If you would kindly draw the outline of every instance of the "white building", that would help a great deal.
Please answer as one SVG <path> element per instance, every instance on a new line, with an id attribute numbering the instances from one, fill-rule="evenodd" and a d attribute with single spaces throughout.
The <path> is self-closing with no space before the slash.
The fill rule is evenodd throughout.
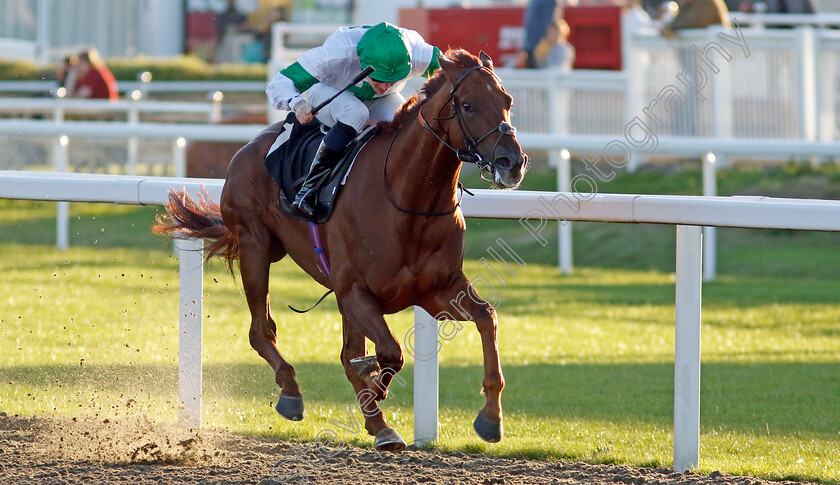
<path id="1" fill-rule="evenodd" d="M 0 0 L 0 55 L 4 58 L 30 59 L 39 62 L 49 62 L 76 51 L 82 47 L 95 47 L 105 57 L 138 55 L 161 56 L 177 55 L 183 52 L 184 28 L 184 10 L 182 2 L 171 0 Z"/>

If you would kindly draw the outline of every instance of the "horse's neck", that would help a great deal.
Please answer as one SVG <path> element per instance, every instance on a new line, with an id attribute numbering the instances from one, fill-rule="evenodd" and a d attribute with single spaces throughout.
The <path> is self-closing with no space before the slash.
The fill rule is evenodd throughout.
<path id="1" fill-rule="evenodd" d="M 402 126 L 396 136 L 391 156 L 398 155 L 400 163 L 388 166 L 388 178 L 397 202 L 404 207 L 409 206 L 412 210 L 423 211 L 446 211 L 453 208 L 461 165 L 454 152 L 442 143 L 415 118 L 408 125 Z M 437 132 L 446 139 L 438 123 L 426 118 Z M 432 106 L 428 106 L 423 110 L 424 114 L 437 112 Z"/>

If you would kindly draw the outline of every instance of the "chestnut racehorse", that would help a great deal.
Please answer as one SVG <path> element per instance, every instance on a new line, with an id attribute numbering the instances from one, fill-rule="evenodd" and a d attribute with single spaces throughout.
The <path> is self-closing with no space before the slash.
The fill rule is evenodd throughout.
<path id="1" fill-rule="evenodd" d="M 497 344 L 497 317 L 494 308 L 477 295 L 462 270 L 465 224 L 458 202 L 458 181 L 463 161 L 477 164 L 501 188 L 517 188 L 528 165 L 509 120 L 512 101 L 494 72 L 491 59 L 483 52 L 477 57 L 462 50 L 451 50 L 440 59 L 441 69 L 425 84 L 420 94 L 408 100 L 391 123 L 381 123 L 375 136 L 359 153 L 330 219 L 319 227 L 332 272 L 326 275 L 314 250 L 307 223 L 284 214 L 278 201 L 279 188 L 264 165 L 264 157 L 278 135 L 281 123 L 267 127 L 231 159 L 219 207 L 206 198 L 194 202 L 185 192 L 171 192 L 166 216 L 159 218 L 153 230 L 170 236 L 208 239 L 207 256 L 222 255 L 231 267 L 237 259 L 251 318 L 249 337 L 251 346 L 272 366 L 281 391 L 276 411 L 289 420 L 303 418 L 303 400 L 294 369 L 278 351 L 276 327 L 269 310 L 269 265 L 288 255 L 318 283 L 334 291 L 343 320 L 343 346 L 340 359 L 358 396 L 367 395 L 371 399 L 357 399 L 365 417 L 365 429 L 375 437 L 376 450 L 401 451 L 406 445 L 384 418 L 377 402 L 385 398 L 391 379 L 405 365 L 402 350 L 383 317 L 416 305 L 438 318 L 474 321 L 481 337 L 484 360 L 483 388 L 487 401 L 475 420 L 474 429 L 483 440 L 497 443 L 503 434 L 501 396 L 504 385 Z M 358 364 L 366 354 L 366 338 L 375 343 L 375 363 L 370 356 L 367 368 Z"/>

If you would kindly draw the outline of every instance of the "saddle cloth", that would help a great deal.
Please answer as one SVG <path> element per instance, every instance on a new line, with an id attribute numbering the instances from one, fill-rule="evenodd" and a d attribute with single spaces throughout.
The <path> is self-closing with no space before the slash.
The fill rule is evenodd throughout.
<path id="1" fill-rule="evenodd" d="M 375 133 L 375 127 L 368 127 L 353 140 L 318 190 L 315 214 L 312 219 L 291 208 L 291 203 L 302 185 L 311 165 L 320 142 L 324 135 L 321 123 L 316 119 L 309 123 L 300 124 L 293 113 L 289 113 L 276 140 L 265 157 L 265 166 L 280 188 L 279 200 L 281 207 L 286 214 L 301 220 L 320 224 L 328 220 L 333 211 L 336 200 L 359 151 Z"/>

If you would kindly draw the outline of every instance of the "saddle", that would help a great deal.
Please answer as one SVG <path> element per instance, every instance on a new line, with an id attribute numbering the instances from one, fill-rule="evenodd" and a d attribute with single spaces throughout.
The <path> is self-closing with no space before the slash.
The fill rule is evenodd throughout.
<path id="1" fill-rule="evenodd" d="M 304 221 L 320 224 L 328 220 L 333 211 L 336 200 L 359 151 L 375 134 L 375 127 L 368 127 L 352 141 L 328 176 L 318 189 L 315 213 L 312 219 L 292 208 L 291 204 L 303 183 L 324 133 L 322 129 L 323 125 L 317 119 L 305 124 L 300 124 L 293 113 L 289 113 L 276 140 L 265 157 L 265 167 L 280 187 L 279 202 L 283 211 L 288 215 Z"/>

